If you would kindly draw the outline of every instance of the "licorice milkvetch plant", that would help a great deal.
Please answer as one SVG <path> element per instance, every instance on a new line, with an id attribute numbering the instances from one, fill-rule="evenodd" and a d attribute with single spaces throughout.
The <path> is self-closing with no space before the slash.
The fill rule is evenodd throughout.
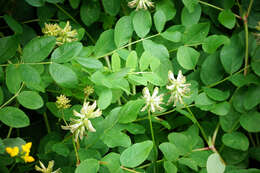
<path id="1" fill-rule="evenodd" d="M 254 173 L 259 172 L 260 152 L 259 126 L 260 120 L 260 60 L 259 56 L 260 52 L 260 1 L 254 0 L 121 0 L 30 0 L 8 1 L 0 0 L 0 156 L 0 173 L 14 173 L 34 172 L 53 173 L 98 173 L 144 173 Z"/>

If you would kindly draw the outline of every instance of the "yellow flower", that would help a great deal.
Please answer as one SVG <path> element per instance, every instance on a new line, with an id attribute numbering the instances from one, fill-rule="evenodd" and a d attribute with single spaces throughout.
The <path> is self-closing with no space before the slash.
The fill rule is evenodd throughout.
<path id="1" fill-rule="evenodd" d="M 57 108 L 62 109 L 66 109 L 70 107 L 72 105 L 69 104 L 70 100 L 64 95 L 61 94 L 60 96 L 56 97 L 57 99 L 56 103 L 57 107 Z"/>
<path id="2" fill-rule="evenodd" d="M 31 162 L 35 161 L 35 160 L 32 156 L 28 155 L 30 154 L 30 150 L 32 145 L 32 142 L 29 142 L 24 145 L 22 145 L 22 148 L 24 155 L 20 157 L 26 162 L 24 163 Z"/>
<path id="3" fill-rule="evenodd" d="M 36 160 L 31 156 L 27 155 L 26 155 L 22 157 L 24 159 L 25 163 L 30 162 L 28 163 L 33 162 Z"/>
<path id="4" fill-rule="evenodd" d="M 32 147 L 32 142 L 29 142 L 24 145 L 22 145 L 22 148 L 23 152 L 28 153 L 30 153 L 31 145 Z"/>
<path id="5" fill-rule="evenodd" d="M 12 148 L 10 147 L 6 147 L 6 149 L 5 149 L 8 154 L 12 157 L 13 157 L 17 156 L 19 152 L 19 148 L 17 146 Z"/>

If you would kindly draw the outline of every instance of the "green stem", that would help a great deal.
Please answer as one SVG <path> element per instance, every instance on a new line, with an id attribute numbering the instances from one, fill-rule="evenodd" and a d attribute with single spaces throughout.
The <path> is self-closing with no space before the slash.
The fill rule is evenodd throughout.
<path id="1" fill-rule="evenodd" d="M 43 113 L 44 120 L 48 134 L 52 131 L 51 130 L 48 119 L 46 112 Z"/>
<path id="2" fill-rule="evenodd" d="M 72 21 L 81 26 L 78 21 L 65 10 L 59 5 L 57 4 L 54 5 L 60 10 L 72 20 Z M 86 30 L 85 28 L 85 32 L 88 37 L 89 37 L 93 44 L 95 44 L 95 40 L 93 38 Z"/>
<path id="3" fill-rule="evenodd" d="M 19 65 L 23 64 L 34 65 L 40 65 L 51 64 L 54 62 L 41 62 L 37 63 L 20 63 L 12 64 L 13 65 Z M 12 65 L 10 64 L 1 64 L 0 66 L 7 66 Z"/>
<path id="4" fill-rule="evenodd" d="M 150 130 L 152 138 L 153 143 L 154 153 L 155 154 L 154 157 L 156 158 L 156 146 L 154 134 L 152 123 L 151 114 L 149 109 L 148 111 L 148 115 L 150 127 Z M 153 160 L 154 168 L 154 173 L 158 172 L 156 171 L 157 169 L 156 159 L 155 159 Z"/>
<path id="5" fill-rule="evenodd" d="M 248 50 L 249 48 L 248 43 L 249 45 L 248 40 L 248 27 L 247 18 L 245 15 L 244 19 L 244 23 L 245 35 L 245 67 L 249 66 L 248 65 Z M 247 67 L 244 71 L 244 75 L 246 76 L 247 72 Z"/>
<path id="6" fill-rule="evenodd" d="M 127 168 L 123 166 L 120 167 L 120 168 L 126 171 L 133 173 L 141 173 L 134 170 Z"/>
<path id="7" fill-rule="evenodd" d="M 75 153 L 77 163 L 75 164 L 78 165 L 80 164 L 79 155 L 78 157 L 78 152 L 75 141 L 74 140 L 75 138 L 73 133 L 73 136 L 72 141 Z"/>
<path id="8" fill-rule="evenodd" d="M 140 169 L 146 168 L 147 167 L 151 165 L 151 163 L 150 163 L 137 167 Z M 164 161 L 164 159 L 160 159 L 162 160 L 157 160 L 156 163 L 159 163 Z"/>
<path id="9" fill-rule="evenodd" d="M 110 69 L 111 71 L 111 64 L 108 56 L 105 56 L 105 60 L 107 64 L 109 70 Z"/>
<path id="10" fill-rule="evenodd" d="M 250 0 L 250 1 L 247 12 L 247 18 L 250 14 L 253 3 L 254 0 Z"/>
<path id="11" fill-rule="evenodd" d="M 6 138 L 10 138 L 11 134 L 13 128 L 11 127 L 10 127 Z"/>
<path id="12" fill-rule="evenodd" d="M 0 110 L 5 106 L 8 104 L 18 96 L 22 89 L 24 85 L 24 83 L 22 83 L 21 87 L 19 89 L 15 94 L 14 96 L 10 98 L 10 99 L 0 106 Z"/>
<path id="13" fill-rule="evenodd" d="M 196 123 L 199 128 L 204 139 L 207 143 L 208 144 L 209 144 L 207 136 L 204 130 L 201 125 L 200 125 L 198 121 L 190 109 L 187 105 L 184 105 L 186 109 L 187 109 L 190 114 L 194 119 Z"/>

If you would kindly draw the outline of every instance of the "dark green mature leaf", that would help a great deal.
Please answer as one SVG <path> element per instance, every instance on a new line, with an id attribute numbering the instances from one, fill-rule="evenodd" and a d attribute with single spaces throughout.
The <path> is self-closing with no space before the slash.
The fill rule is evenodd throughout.
<path id="1" fill-rule="evenodd" d="M 114 41 L 114 30 L 112 29 L 108 30 L 107 30 L 102 33 L 99 38 L 95 46 L 94 51 L 96 57 L 101 56 L 116 49 L 116 47 Z"/>
<path id="2" fill-rule="evenodd" d="M 210 155 L 207 161 L 207 172 L 210 173 L 224 173 L 226 165 L 225 167 L 225 165 L 221 160 L 220 156 L 216 153 L 214 153 Z"/>
<path id="3" fill-rule="evenodd" d="M 158 1 L 156 4 L 156 11 L 163 11 L 165 15 L 167 21 L 168 21 L 174 18 L 174 17 L 176 13 L 176 9 L 174 4 L 173 1 L 169 0 L 160 0 L 162 1 Z"/>
<path id="4" fill-rule="evenodd" d="M 230 29 L 231 29 L 235 26 L 236 20 L 235 16 L 230 9 L 226 9 L 228 10 L 224 10 L 219 13 L 218 20 L 221 24 Z"/>
<path id="5" fill-rule="evenodd" d="M 145 51 L 149 52 L 152 56 L 161 60 L 164 59 L 169 59 L 169 53 L 167 49 L 164 45 L 160 44 L 158 44 L 150 40 L 144 40 L 143 42 L 143 46 L 145 50 Z"/>
<path id="6" fill-rule="evenodd" d="M 177 147 L 172 143 L 166 142 L 165 142 L 161 144 L 160 143 L 159 147 L 161 151 L 162 151 L 165 158 L 169 161 L 175 161 L 177 160 L 179 156 L 179 152 Z"/>
<path id="7" fill-rule="evenodd" d="M 13 66 L 12 64 L 8 66 L 6 70 L 6 85 L 9 91 L 14 94 L 18 91 L 20 87 L 22 82 L 22 78 L 21 78 L 19 69 L 14 65 Z"/>
<path id="8" fill-rule="evenodd" d="M 194 11 L 190 13 L 188 9 L 185 6 L 182 10 L 181 17 L 182 24 L 185 26 L 190 26 L 194 24 L 197 24 L 199 22 L 201 14 L 201 8 L 199 4 L 198 4 L 194 7 Z"/>
<path id="9" fill-rule="evenodd" d="M 231 74 L 237 71 L 241 66 L 243 62 L 244 52 L 243 44 L 240 39 L 238 34 L 236 34 L 231 37 L 230 45 L 225 45 L 221 50 L 220 56 L 221 62 L 224 68 L 227 73 Z"/>
<path id="10" fill-rule="evenodd" d="M 20 93 L 17 98 L 20 104 L 25 107 L 29 109 L 37 109 L 41 108 L 44 104 L 43 100 L 39 94 L 37 92 L 33 91 L 24 91 Z"/>
<path id="11" fill-rule="evenodd" d="M 136 143 L 130 147 L 123 151 L 120 157 L 120 161 L 122 165 L 128 167 L 132 168 L 137 166 L 144 162 L 146 160 L 150 153 L 153 147 L 153 142 L 151 141 L 143 141 L 145 142 L 137 143 Z"/>
<path id="12" fill-rule="evenodd" d="M 177 58 L 178 62 L 183 68 L 188 70 L 195 69 L 196 65 L 200 55 L 201 54 L 194 49 L 190 47 L 182 46 L 178 48 L 177 54 Z"/>
<path id="13" fill-rule="evenodd" d="M 81 51 L 83 47 L 81 43 L 79 42 L 68 42 L 70 43 L 66 43 L 54 50 L 54 51 L 51 56 L 51 60 L 54 62 L 59 63 L 65 63 L 70 61 L 77 56 L 78 56 Z"/>
<path id="14" fill-rule="evenodd" d="M 194 9 L 198 3 L 198 0 L 182 0 L 182 1 L 185 6 L 189 11 L 191 14 L 194 10 Z"/>
<path id="15" fill-rule="evenodd" d="M 130 16 L 124 16 L 119 19 L 115 26 L 114 39 L 116 46 L 119 47 L 124 46 L 129 41 L 132 36 L 133 32 L 133 28 L 131 18 Z"/>
<path id="16" fill-rule="evenodd" d="M 197 23 L 199 24 L 194 24 L 186 28 L 186 30 L 183 35 L 183 43 L 186 44 L 201 44 L 205 41 L 204 40 L 208 34 L 210 28 L 210 24 L 208 23 Z"/>
<path id="17" fill-rule="evenodd" d="M 103 64 L 98 60 L 96 58 L 88 57 L 89 58 L 83 57 L 78 57 L 74 59 L 78 62 L 78 63 L 84 67 L 91 69 L 101 69 L 103 68 Z"/>
<path id="18" fill-rule="evenodd" d="M 145 37 L 149 32 L 152 25 L 152 21 L 150 12 L 146 10 L 141 10 L 137 11 L 134 15 L 133 20 L 133 27 L 137 35 L 141 38 Z"/>
<path id="19" fill-rule="evenodd" d="M 135 120 L 136 119 L 138 114 L 144 103 L 144 100 L 142 99 L 137 99 L 139 100 L 134 100 L 127 102 L 128 103 L 124 105 L 121 109 L 119 113 L 120 115 L 119 122 L 122 123 L 129 123 Z"/>
<path id="20" fill-rule="evenodd" d="M 223 35 L 212 35 L 208 37 L 207 37 L 204 42 L 202 46 L 203 50 L 208 53 L 214 53 L 217 49 L 219 47 L 223 44 L 225 45 L 230 43 L 230 42 L 229 38 Z"/>
<path id="21" fill-rule="evenodd" d="M 4 99 L 4 94 L 1 86 L 0 89 L 0 105 L 3 103 Z"/>
<path id="22" fill-rule="evenodd" d="M 245 151 L 247 151 L 249 146 L 249 141 L 247 137 L 247 136 L 240 132 L 233 132 L 231 133 L 227 133 L 222 136 L 222 142 L 227 146 L 234 149 Z"/>
<path id="23" fill-rule="evenodd" d="M 22 57 L 24 61 L 28 63 L 35 62 L 40 62 L 47 58 L 55 46 L 56 44 L 56 38 L 51 36 L 44 36 L 42 37 L 38 37 L 32 40 L 27 44 L 25 46 L 23 50 L 23 55 Z"/>
<path id="24" fill-rule="evenodd" d="M 49 68 L 49 71 L 52 77 L 57 84 L 63 87 L 68 88 L 73 88 L 77 87 L 78 81 L 78 79 L 76 73 L 70 68 L 64 65 L 59 64 L 55 63 L 52 63 Z"/>
<path id="25" fill-rule="evenodd" d="M 0 120 L 6 125 L 15 128 L 20 128 L 24 127 L 29 126 L 30 122 L 30 121 L 26 114 L 21 110 L 17 108 L 9 106 L 5 107 L 0 110 Z"/>
<path id="26" fill-rule="evenodd" d="M 120 154 L 112 152 L 111 152 L 108 154 L 104 157 L 103 157 L 101 161 L 105 162 L 107 164 L 103 165 L 108 168 L 110 172 L 115 173 L 123 173 L 123 171 L 120 166 Z"/>
<path id="27" fill-rule="evenodd" d="M 21 25 L 12 17 L 8 15 L 4 15 L 3 17 L 5 21 L 12 30 L 17 34 L 21 34 L 23 31 L 23 29 Z"/>
<path id="28" fill-rule="evenodd" d="M 84 160 L 84 161 L 80 163 L 80 165 L 76 168 L 75 173 L 87 173 L 85 172 L 92 173 L 97 173 L 99 169 L 100 165 L 99 167 L 99 163 L 98 160 L 94 159 L 88 159 Z"/>
<path id="29" fill-rule="evenodd" d="M 112 93 L 111 89 L 103 87 L 102 86 L 102 90 L 99 94 L 98 92 L 99 97 L 98 101 L 97 104 L 98 102 L 98 107 L 102 110 L 106 109 L 111 103 L 112 99 Z"/>
<path id="30" fill-rule="evenodd" d="M 166 17 L 163 11 L 161 10 L 157 11 L 156 12 L 154 15 L 154 21 L 156 29 L 159 33 L 163 30 L 166 22 Z"/>
<path id="31" fill-rule="evenodd" d="M 65 144 L 61 142 L 59 143 L 57 143 L 52 146 L 52 151 L 55 152 L 60 155 L 66 157 L 69 155 L 70 151 L 66 144 Z"/>
<path id="32" fill-rule="evenodd" d="M 185 27 L 181 25 L 175 25 L 170 27 L 166 30 L 166 31 L 161 34 L 162 37 L 168 40 L 175 42 L 180 42 L 182 38 L 182 35 L 185 29 Z"/>
<path id="33" fill-rule="evenodd" d="M 99 2 L 89 1 L 90 2 L 84 1 L 83 2 L 82 6 L 81 4 L 80 13 L 80 17 L 83 22 L 86 26 L 89 26 L 98 20 L 100 15 L 100 6 Z"/>
<path id="34" fill-rule="evenodd" d="M 243 128 L 249 132 L 260 132 L 260 125 L 259 127 L 260 121 L 260 113 L 255 111 L 251 111 L 251 112 L 243 114 L 240 118 L 240 123 Z"/>
<path id="35" fill-rule="evenodd" d="M 122 0 L 102 0 L 102 3 L 104 7 L 106 13 L 107 13 L 112 16 L 118 15 L 116 14 L 119 12 L 120 8 L 120 3 L 121 3 L 120 1 Z"/>
<path id="36" fill-rule="evenodd" d="M 6 37 L 0 38 L 0 63 L 2 63 L 11 58 L 14 56 L 18 47 L 18 43 L 19 43 L 17 38 L 14 36 L 10 36 Z"/>
<path id="37" fill-rule="evenodd" d="M 185 157 L 181 158 L 178 160 L 179 164 L 185 165 L 196 171 L 198 171 L 198 166 L 196 162 L 190 158 L 183 158 Z"/>
<path id="38" fill-rule="evenodd" d="M 229 90 L 224 91 L 214 88 L 203 88 L 204 92 L 208 95 L 207 96 L 214 100 L 218 101 L 222 101 L 227 100 L 230 94 Z"/>
<path id="39" fill-rule="evenodd" d="M 131 144 L 131 140 L 129 136 L 124 133 L 122 133 L 119 129 L 113 128 L 112 128 L 103 135 L 103 139 L 102 140 L 108 147 L 112 148 L 122 146 L 122 147 L 126 147 L 126 148 L 130 146 Z"/>
<path id="40" fill-rule="evenodd" d="M 177 167 L 171 162 L 169 161 L 164 161 L 164 164 L 163 165 L 166 172 L 167 173 L 177 173 L 177 169 L 178 171 Z"/>
<path id="41" fill-rule="evenodd" d="M 243 104 L 245 109 L 248 110 L 249 110 L 256 106 L 260 103 L 260 86 L 252 86 L 248 87 L 248 89 L 245 95 L 245 96 Z"/>
<path id="42" fill-rule="evenodd" d="M 232 97 L 233 97 L 232 100 L 233 105 L 236 111 L 240 112 L 241 113 L 245 113 L 246 111 L 244 107 L 244 101 L 246 98 L 246 92 L 248 91 L 246 87 L 241 87 L 243 88 L 238 88 L 234 93 Z"/>
<path id="43" fill-rule="evenodd" d="M 219 119 L 220 117 L 220 124 L 222 128 L 225 132 L 230 132 L 234 130 L 235 130 L 240 127 L 239 121 L 240 117 L 240 113 L 235 111 L 233 107 L 231 105 L 231 108 L 228 114 L 224 116 L 220 116 Z"/>
<path id="44" fill-rule="evenodd" d="M 45 0 L 25 0 L 26 2 L 32 6 L 37 7 L 39 7 L 44 6 L 45 2 Z"/>
<path id="45" fill-rule="evenodd" d="M 240 73 L 238 74 L 232 75 L 229 79 L 235 86 L 240 88 L 241 87 L 246 86 L 244 85 L 254 84 L 259 85 L 260 83 L 260 79 L 255 75 L 253 73 L 249 73 L 249 74 L 245 76 L 245 75 Z"/>
<path id="46" fill-rule="evenodd" d="M 4 154 L 5 150 L 5 147 L 2 139 L 0 139 L 0 154 Z"/>
<path id="47" fill-rule="evenodd" d="M 41 82 L 41 78 L 39 73 L 36 69 L 31 66 L 27 64 L 22 64 L 19 66 L 19 70 L 21 78 L 26 84 L 39 84 Z"/>
<path id="48" fill-rule="evenodd" d="M 212 107 L 210 110 L 211 112 L 217 115 L 218 115 L 222 116 L 227 115 L 230 110 L 230 106 L 231 107 L 229 102 L 225 101 L 224 102 L 218 103 L 213 106 Z"/>
<path id="49" fill-rule="evenodd" d="M 191 152 L 192 150 L 192 143 L 190 143 L 188 136 L 185 135 L 185 134 L 173 132 L 174 133 L 170 133 L 168 136 L 169 141 L 175 145 L 180 155 L 185 155 Z"/>
<path id="50" fill-rule="evenodd" d="M 69 0 L 69 2 L 71 6 L 73 9 L 77 9 L 79 5 L 81 0 Z"/>

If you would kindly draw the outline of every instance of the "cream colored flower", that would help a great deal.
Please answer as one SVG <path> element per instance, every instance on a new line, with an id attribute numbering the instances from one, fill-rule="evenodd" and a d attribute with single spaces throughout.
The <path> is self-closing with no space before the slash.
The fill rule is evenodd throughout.
<path id="1" fill-rule="evenodd" d="M 182 99 L 183 97 L 187 97 L 187 95 L 190 91 L 189 86 L 190 86 L 189 82 L 187 85 L 186 83 L 186 79 L 184 75 L 183 77 L 181 70 L 180 70 L 176 79 L 175 79 L 174 75 L 171 70 L 170 72 L 169 70 L 168 75 L 168 79 L 170 83 L 170 85 L 168 85 L 165 87 L 171 91 L 171 95 L 168 101 L 168 104 L 174 100 L 174 106 L 176 106 L 177 102 L 181 102 L 179 103 L 183 104 L 183 100 Z"/>
<path id="2" fill-rule="evenodd" d="M 91 132 L 96 132 L 95 128 L 93 127 L 91 121 L 88 119 L 92 119 L 101 116 L 102 112 L 99 109 L 95 110 L 96 108 L 96 101 L 91 105 L 89 105 L 89 102 L 84 102 L 81 110 L 80 113 L 74 110 L 73 109 L 73 114 L 78 118 L 76 119 L 71 118 L 71 122 L 70 125 L 64 126 L 60 126 L 65 130 L 69 130 L 75 135 L 75 139 L 74 139 L 76 142 L 79 136 L 82 141 L 84 134 L 85 130 L 87 130 Z"/>
<path id="3" fill-rule="evenodd" d="M 70 100 L 64 95 L 61 94 L 60 96 L 56 97 L 57 101 L 56 99 L 56 104 L 57 108 L 62 109 L 66 109 L 70 107 L 72 105 L 69 104 Z"/>
<path id="4" fill-rule="evenodd" d="M 141 111 L 145 111 L 148 107 L 148 111 L 151 110 L 151 112 L 155 112 L 157 110 L 162 111 L 160 110 L 164 110 L 162 109 L 164 108 L 160 107 L 160 104 L 163 104 L 162 99 L 163 101 L 163 94 L 162 94 L 158 96 L 157 95 L 159 91 L 158 87 L 155 88 L 153 92 L 152 96 L 151 96 L 148 88 L 146 86 L 143 90 L 143 98 L 145 99 L 146 103 L 146 104 L 141 110 Z"/>
<path id="5" fill-rule="evenodd" d="M 36 165 L 35 166 L 35 170 L 43 173 L 56 173 L 60 172 L 60 168 L 55 171 L 53 171 L 54 161 L 55 160 L 49 161 L 47 169 L 41 161 L 39 161 L 40 167 Z"/>
<path id="6" fill-rule="evenodd" d="M 147 6 L 148 8 L 150 7 L 154 7 L 153 2 L 152 2 L 149 0 L 134 0 L 130 2 L 129 1 L 128 6 L 131 8 L 135 8 L 136 6 L 136 10 L 143 9 L 147 10 Z"/>

